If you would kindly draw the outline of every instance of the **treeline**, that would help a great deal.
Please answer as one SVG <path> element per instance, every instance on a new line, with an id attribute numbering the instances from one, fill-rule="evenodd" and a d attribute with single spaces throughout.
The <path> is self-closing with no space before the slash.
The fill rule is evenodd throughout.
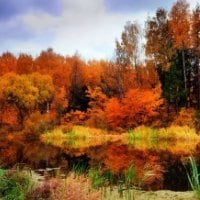
<path id="1" fill-rule="evenodd" d="M 178 111 L 181 106 L 200 108 L 200 38 L 200 7 L 198 4 L 192 12 L 190 12 L 189 5 L 185 0 L 178 0 L 173 6 L 169 12 L 163 9 L 158 9 L 154 17 L 147 20 L 146 27 L 146 40 L 147 38 L 146 48 L 147 62 L 152 63 L 158 73 L 160 81 L 162 85 L 163 95 L 165 97 L 169 104 L 173 105 Z"/>
<path id="2" fill-rule="evenodd" d="M 141 62 L 140 53 L 142 46 L 140 40 L 142 31 L 140 27 L 135 23 L 128 22 L 125 26 L 120 39 L 116 41 L 116 56 L 114 61 L 94 60 L 86 62 L 79 55 L 69 56 L 63 56 L 56 53 L 50 48 L 40 53 L 40 55 L 34 58 L 30 55 L 22 53 L 17 57 L 9 52 L 3 53 L 0 57 L 0 126 L 22 127 L 30 125 L 32 121 L 40 122 L 45 120 L 55 124 L 83 124 L 103 128 L 131 128 L 142 124 L 159 126 L 167 124 L 174 111 L 178 112 L 183 107 L 198 109 L 200 108 L 200 9 L 199 5 L 190 13 L 188 2 L 183 0 L 179 0 L 173 6 L 169 12 L 163 9 L 158 9 L 154 17 L 148 18 L 146 22 L 145 33 L 146 40 L 145 49 L 146 55 L 145 62 Z"/>

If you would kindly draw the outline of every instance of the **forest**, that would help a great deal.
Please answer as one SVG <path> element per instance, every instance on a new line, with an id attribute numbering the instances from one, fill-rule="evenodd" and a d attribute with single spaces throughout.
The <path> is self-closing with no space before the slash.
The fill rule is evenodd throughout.
<path id="1" fill-rule="evenodd" d="M 200 152 L 198 147 L 200 126 L 200 4 L 191 11 L 189 3 L 184 0 L 177 0 L 169 11 L 159 7 L 154 15 L 147 18 L 143 28 L 136 22 L 129 21 L 125 25 L 120 38 L 116 39 L 114 59 L 106 60 L 84 60 L 77 52 L 72 56 L 66 56 L 58 54 L 51 48 L 44 50 L 38 55 L 34 57 L 24 52 L 17 55 L 7 52 L 1 54 L 0 61 L 0 166 L 7 169 L 21 162 L 28 164 L 33 168 L 48 168 L 67 165 L 77 173 L 77 168 L 72 168 L 78 163 L 79 170 L 84 169 L 79 164 L 86 163 L 91 166 L 98 166 L 99 161 L 103 163 L 102 169 L 104 178 L 100 178 L 99 171 L 92 168 L 88 172 L 93 185 L 96 189 L 103 185 L 107 188 L 110 183 L 106 182 L 106 187 L 103 182 L 109 175 L 104 173 L 108 168 L 113 174 L 112 185 L 116 185 L 118 174 L 126 172 L 130 176 L 135 162 L 134 170 L 139 169 L 138 175 L 134 175 L 134 186 L 139 187 L 138 181 L 146 168 L 144 161 L 146 159 L 154 175 L 144 181 L 143 189 L 172 189 L 173 183 L 177 184 L 176 190 L 187 191 L 188 187 L 187 174 L 180 160 L 181 156 L 187 157 L 191 155 L 192 148 L 198 166 Z M 74 140 L 82 139 L 87 141 L 88 136 L 90 140 L 94 136 L 98 137 L 89 146 L 82 143 L 77 147 L 73 147 L 69 154 L 66 146 L 60 145 L 59 141 L 67 139 L 69 145 Z M 155 138 L 155 134 L 158 138 L 154 153 L 148 148 L 144 150 L 137 146 L 148 146 L 147 137 Z M 183 179 L 179 182 L 165 178 L 176 174 L 168 174 L 171 166 Z M 52 199 L 81 199 L 77 197 L 67 198 L 51 188 Z M 119 139 L 124 141 L 124 137 L 128 137 L 136 146 L 128 148 L 125 144 L 115 144 Z M 132 179 L 125 179 L 125 189 L 130 188 L 127 199 L 132 199 Z M 99 192 L 95 191 L 90 198 L 84 192 L 82 199 L 100 199 Z M 77 181 L 73 183 L 73 178 L 69 176 L 71 183 L 67 190 L 81 187 Z M 162 143 L 165 139 L 169 142 L 175 142 L 168 149 L 163 149 Z M 199 198 L 200 190 L 190 177 L 191 188 L 197 192 Z M 56 157 L 43 152 L 42 145 L 39 141 L 52 146 L 44 147 Z M 111 146 L 101 146 L 103 139 L 111 141 Z M 66 157 L 58 156 L 59 148 L 65 150 Z M 32 158 L 33 152 L 41 153 L 41 158 Z M 91 149 L 95 144 L 99 149 L 99 154 L 95 156 L 95 150 Z M 0 183 L 0 198 L 5 194 Z M 31 194 L 27 199 L 35 199 L 36 192 Z M 196 162 L 190 157 L 191 165 L 195 168 Z M 48 162 L 41 161 L 43 156 L 48 158 Z M 138 145 L 135 138 L 139 138 L 142 145 Z M 173 145 L 178 143 L 178 147 L 170 150 Z M 4 175 L 4 169 L 0 174 L 0 180 Z M 143 151 L 143 158 L 137 156 Z M 103 156 L 106 151 L 106 158 L 102 162 Z M 161 155 L 169 155 L 164 157 L 162 162 Z M 169 158 L 176 161 L 170 163 Z M 109 139 L 101 138 L 108 135 Z M 102 142 L 96 142 L 100 137 Z M 181 146 L 185 141 L 187 146 Z M 7 175 L 11 180 L 13 175 Z M 88 149 L 85 154 L 81 151 Z M 187 137 L 191 137 L 188 143 Z M 31 145 L 34 141 L 37 145 Z M 63 161 L 64 157 L 67 161 Z"/>
<path id="2" fill-rule="evenodd" d="M 105 60 L 90 60 L 86 62 L 77 53 L 73 56 L 63 56 L 56 53 L 50 48 L 41 52 L 38 56 L 34 58 L 26 53 L 21 53 L 16 57 L 12 53 L 8 52 L 3 53 L 0 58 L 1 77 L 0 86 L 0 104 L 1 108 L 0 119 L 0 123 L 1 127 L 8 127 L 14 129 L 24 127 L 24 122 L 29 118 L 36 113 L 42 116 L 48 114 L 48 118 L 56 125 L 72 123 L 73 124 L 83 124 L 89 126 L 100 128 L 115 129 L 133 128 L 140 125 L 161 126 L 167 126 L 181 114 L 192 115 L 199 112 L 200 104 L 200 14 L 200 7 L 198 6 L 191 13 L 189 9 L 189 4 L 184 1 L 178 1 L 169 12 L 161 8 L 157 10 L 154 17 L 149 17 L 146 21 L 145 26 L 145 30 L 142 30 L 137 23 L 127 22 L 119 40 L 116 40 L 115 58 L 111 61 Z M 146 40 L 145 45 L 140 43 L 140 39 L 143 32 Z M 145 58 L 140 58 L 141 47 L 145 52 Z M 184 118 L 179 120 L 183 123 Z"/>

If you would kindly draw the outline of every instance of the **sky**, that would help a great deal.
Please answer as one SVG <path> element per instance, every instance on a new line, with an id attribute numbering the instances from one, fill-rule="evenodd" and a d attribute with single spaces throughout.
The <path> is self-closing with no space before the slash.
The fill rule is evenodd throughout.
<path id="1" fill-rule="evenodd" d="M 64 55 L 72 55 L 77 52 L 85 59 L 110 59 L 114 56 L 115 40 L 119 39 L 124 26 L 127 21 L 135 21 L 143 26 L 147 17 L 153 15 L 158 7 L 162 7 L 169 10 L 175 1 L 171 0 L 163 1 L 165 0 L 0 0 L 0 55 L 4 52 L 9 51 L 17 55 L 21 53 L 27 53 L 36 56 L 40 54 L 41 50 L 45 50 L 48 48 L 53 48 L 55 52 Z M 189 0 L 191 7 L 195 7 L 198 0 Z"/>

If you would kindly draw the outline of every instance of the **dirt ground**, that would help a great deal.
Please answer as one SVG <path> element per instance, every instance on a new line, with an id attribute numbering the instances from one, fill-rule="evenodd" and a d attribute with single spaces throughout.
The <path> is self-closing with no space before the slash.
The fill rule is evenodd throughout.
<path id="1" fill-rule="evenodd" d="M 195 193 L 191 191 L 183 192 L 177 192 L 166 190 L 161 190 L 159 191 L 133 191 L 128 195 L 126 194 L 121 197 L 119 196 L 118 192 L 114 191 L 110 192 L 112 193 L 107 192 L 107 194 L 103 196 L 101 200 L 198 200 L 195 195 Z"/>
<path id="2" fill-rule="evenodd" d="M 139 191 L 135 192 L 135 200 L 197 200 L 197 199 L 194 192 L 190 191 L 184 192 L 177 192 L 166 190 L 161 190 L 159 191 L 151 192 L 147 192 Z"/>

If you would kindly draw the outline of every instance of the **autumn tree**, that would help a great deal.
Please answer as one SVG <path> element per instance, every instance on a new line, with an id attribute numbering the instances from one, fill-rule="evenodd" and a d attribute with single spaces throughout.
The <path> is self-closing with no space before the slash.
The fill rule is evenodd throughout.
<path id="1" fill-rule="evenodd" d="M 130 89 L 126 94 L 124 98 L 120 101 L 119 100 L 114 98 L 109 100 L 107 104 L 106 103 L 106 108 L 105 110 L 108 122 L 112 128 L 115 127 L 119 126 L 125 128 L 130 128 L 138 126 L 138 125 L 152 123 L 153 119 L 158 115 L 158 110 L 161 105 L 162 105 L 163 101 L 160 96 L 161 92 L 159 87 L 152 90 Z"/>
<path id="2" fill-rule="evenodd" d="M 195 78 L 196 84 L 196 89 L 195 91 L 197 95 L 197 108 L 200 109 L 200 5 L 198 4 L 193 12 L 192 17 L 192 23 L 191 27 L 192 31 L 191 30 L 192 47 L 194 51 L 196 56 L 195 55 L 196 61 L 196 80 Z"/>
<path id="3" fill-rule="evenodd" d="M 16 72 L 17 60 L 15 56 L 11 53 L 10 52 L 6 52 L 5 54 L 4 52 L 0 58 L 0 76 L 1 76 L 7 73 L 12 72 Z"/>
<path id="4" fill-rule="evenodd" d="M 74 55 L 72 58 L 72 63 L 71 67 L 72 67 L 71 71 L 70 84 L 68 100 L 69 99 L 68 111 L 73 110 L 87 111 L 89 100 L 87 96 L 87 86 L 85 83 L 85 64 L 80 58 L 78 55 Z"/>
<path id="5" fill-rule="evenodd" d="M 187 72 L 186 66 L 185 53 L 187 48 L 190 48 L 190 21 L 189 4 L 184 0 L 178 0 L 173 6 L 171 10 L 169 15 L 170 17 L 169 24 L 171 35 L 172 35 L 173 43 L 174 48 L 180 51 L 182 55 L 183 79 L 184 77 L 184 89 L 187 95 L 188 91 Z M 186 98 L 187 103 L 189 103 L 188 100 L 188 98 Z"/>
<path id="6" fill-rule="evenodd" d="M 55 91 L 54 86 L 52 80 L 52 78 L 48 75 L 43 75 L 39 73 L 34 73 L 27 76 L 27 77 L 32 85 L 33 87 L 37 88 L 38 92 L 37 102 L 36 107 L 42 113 L 48 112 L 50 108 L 50 105 L 53 99 Z"/>
<path id="7" fill-rule="evenodd" d="M 119 72 L 116 66 L 116 63 L 112 62 L 106 62 L 102 67 L 102 73 L 100 77 L 100 85 L 101 89 L 104 94 L 109 97 L 120 96 L 119 93 L 119 89 L 118 84 L 119 86 L 118 79 L 119 75 L 118 72 Z"/>
<path id="8" fill-rule="evenodd" d="M 176 53 L 178 54 L 174 55 L 172 59 L 170 68 L 166 71 L 165 72 L 161 72 L 160 76 L 162 77 L 162 83 L 163 95 L 167 101 L 169 105 L 173 105 L 177 113 L 179 109 L 179 108 L 185 105 L 185 98 L 186 94 L 184 88 L 183 71 L 181 59 L 181 53 Z"/>
<path id="9" fill-rule="evenodd" d="M 39 56 L 35 59 L 35 66 L 37 71 L 43 73 L 50 74 L 51 76 L 53 72 L 57 70 L 64 62 L 64 57 L 60 55 L 55 53 L 52 48 L 48 48 L 46 51 L 42 51 Z"/>
<path id="10" fill-rule="evenodd" d="M 100 87 L 97 87 L 93 88 L 89 87 L 87 92 L 87 96 L 88 96 L 90 100 L 89 103 L 89 107 L 87 110 L 87 112 L 89 119 L 87 123 L 89 126 L 93 126 L 97 128 L 107 128 L 106 117 L 105 118 L 104 106 L 107 100 L 108 100 L 107 96 L 103 93 Z"/>
<path id="11" fill-rule="evenodd" d="M 40 107 L 48 102 L 51 102 L 53 97 L 54 89 L 51 78 L 45 75 L 34 74 L 28 75 L 17 75 L 13 73 L 10 73 L 3 76 L 0 81 L 0 90 L 4 101 L 17 108 L 18 112 L 18 116 L 19 124 L 23 125 L 24 118 L 28 115 L 33 111 L 37 109 L 40 109 Z"/>
<path id="12" fill-rule="evenodd" d="M 147 60 L 154 63 L 155 69 L 165 71 L 169 69 L 172 56 L 174 53 L 174 51 L 172 47 L 172 40 L 171 35 L 169 29 L 169 24 L 167 16 L 167 11 L 161 8 L 156 11 L 156 16 L 152 18 L 149 18 L 146 23 L 146 30 L 145 28 L 147 43 L 146 41 L 145 49 Z"/>
<path id="13" fill-rule="evenodd" d="M 18 58 L 17 61 L 17 73 L 20 74 L 29 74 L 33 72 L 34 68 L 34 64 L 32 56 L 27 54 L 21 53 Z"/>
<path id="14" fill-rule="evenodd" d="M 105 106 L 105 110 L 106 118 L 110 128 L 115 129 L 118 127 L 121 127 L 123 124 L 123 116 L 122 118 L 123 110 L 121 104 L 118 98 L 114 97 L 115 98 L 111 98 L 106 102 Z"/>
<path id="15" fill-rule="evenodd" d="M 192 35 L 191 33 L 192 41 L 192 47 L 199 51 L 200 53 L 200 5 L 198 4 L 194 10 L 192 14 Z"/>
<path id="16" fill-rule="evenodd" d="M 139 86 L 140 83 L 138 71 L 138 66 L 139 52 L 138 54 L 139 48 L 139 38 L 140 34 L 139 27 L 136 23 L 127 22 L 122 33 L 121 38 L 121 42 L 117 41 L 116 42 L 116 64 L 117 70 L 118 88 L 120 97 L 123 97 L 125 92 L 127 89 L 125 85 L 126 77 L 127 73 L 129 74 L 132 69 L 133 71 L 133 67 L 135 67 L 136 81 Z"/>

